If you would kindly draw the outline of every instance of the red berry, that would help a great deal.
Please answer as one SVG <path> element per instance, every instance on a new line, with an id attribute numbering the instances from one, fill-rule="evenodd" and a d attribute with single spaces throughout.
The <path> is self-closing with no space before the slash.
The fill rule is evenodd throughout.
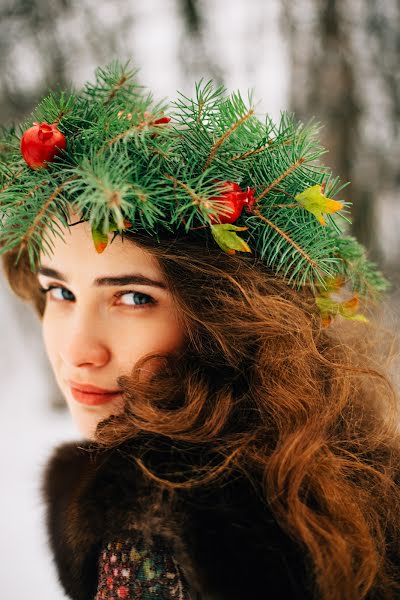
<path id="1" fill-rule="evenodd" d="M 154 124 L 165 124 L 170 122 L 171 120 L 171 118 L 169 117 L 163 117 L 154 121 Z"/>
<path id="2" fill-rule="evenodd" d="M 231 209 L 229 214 L 220 214 L 217 216 L 210 216 L 210 222 L 213 224 L 222 223 L 234 223 L 240 216 L 245 205 L 247 209 L 250 212 L 255 201 L 254 194 L 254 190 L 248 187 L 246 191 L 242 191 L 239 185 L 233 182 L 220 182 L 221 186 L 226 190 L 219 196 L 215 196 L 208 199 L 212 202 L 213 201 L 223 202 L 227 207 Z"/>
<path id="3" fill-rule="evenodd" d="M 171 121 L 171 117 L 162 117 L 153 121 L 149 121 L 149 123 L 153 125 L 164 124 L 168 123 Z M 148 118 L 152 116 L 152 113 L 149 111 L 145 111 L 144 113 L 144 117 Z"/>
<path id="4" fill-rule="evenodd" d="M 33 126 L 25 131 L 21 139 L 21 152 L 27 164 L 33 169 L 39 169 L 45 167 L 47 163 L 52 162 L 59 151 L 66 149 L 66 138 L 58 128 L 56 123 L 50 125 L 46 123 L 40 123 L 35 122 Z"/>

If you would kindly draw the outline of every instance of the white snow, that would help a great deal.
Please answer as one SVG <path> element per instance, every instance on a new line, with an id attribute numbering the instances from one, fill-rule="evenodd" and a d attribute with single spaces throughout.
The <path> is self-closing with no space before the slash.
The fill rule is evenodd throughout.
<path id="1" fill-rule="evenodd" d="M 40 494 L 40 485 L 42 470 L 52 448 L 63 441 L 80 438 L 65 410 L 50 410 L 50 396 L 55 390 L 51 383 L 52 378 L 47 369 L 39 335 L 39 326 L 29 309 L 17 303 L 5 287 L 4 281 L 0 279 L 0 296 L 2 337 L 0 343 L 1 418 L 0 427 L 1 450 L 0 455 L 1 488 L 0 505 L 0 524 L 2 551 L 2 558 L 0 570 L 1 582 L 1 597 L 13 600 L 22 600 L 28 598 L 46 600 L 60 600 L 65 597 L 57 580 L 55 568 L 47 543 L 44 521 L 44 508 Z"/>

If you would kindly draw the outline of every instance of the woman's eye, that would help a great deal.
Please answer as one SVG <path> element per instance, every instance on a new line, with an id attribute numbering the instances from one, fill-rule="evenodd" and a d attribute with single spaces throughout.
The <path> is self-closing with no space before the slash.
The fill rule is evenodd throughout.
<path id="1" fill-rule="evenodd" d="M 131 305 L 137 306 L 147 304 L 154 304 L 155 302 L 153 298 L 149 295 L 139 292 L 131 291 L 123 292 L 118 294 L 119 300 L 120 298 L 120 303 L 129 306 L 133 306 Z"/>
<path id="2" fill-rule="evenodd" d="M 50 286 L 47 288 L 39 288 L 43 294 L 49 294 L 50 298 L 61 301 L 65 300 L 70 301 L 76 300 L 75 299 L 74 295 L 67 289 L 61 286 Z"/>

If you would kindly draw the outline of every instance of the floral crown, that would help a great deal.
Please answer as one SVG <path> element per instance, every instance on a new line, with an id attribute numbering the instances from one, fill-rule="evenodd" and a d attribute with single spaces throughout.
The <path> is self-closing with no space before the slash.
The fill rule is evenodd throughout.
<path id="1" fill-rule="evenodd" d="M 326 151 L 318 144 L 318 125 L 297 123 L 292 113 L 283 112 L 277 126 L 267 114 L 262 121 L 256 115 L 250 91 L 246 105 L 239 92 L 228 95 L 224 87 L 201 81 L 195 85 L 195 99 L 180 94 L 171 107 L 163 102 L 155 103 L 152 96 L 136 80 L 137 71 L 116 60 L 104 68 L 97 68 L 94 83 L 87 83 L 80 92 L 52 92 L 42 100 L 29 120 L 18 127 L 3 128 L 0 140 L 0 253 L 17 250 L 16 265 L 23 250 L 27 251 L 32 271 L 37 269 L 40 253 L 51 254 L 53 241 L 49 232 L 60 236 L 59 222 L 68 227 L 68 206 L 90 223 L 95 250 L 104 252 L 111 234 L 142 231 L 157 238 L 163 229 L 172 235 L 197 229 L 209 230 L 215 243 L 227 254 L 254 252 L 272 271 L 281 276 L 293 287 L 311 286 L 325 326 L 338 314 L 350 319 L 367 320 L 358 312 L 359 298 L 378 298 L 391 285 L 366 256 L 365 248 L 353 237 L 345 234 L 342 226 L 351 223 L 346 209 L 351 203 L 332 199 L 344 187 L 318 159 Z M 347 289 L 348 298 L 341 301 L 332 297 Z"/>

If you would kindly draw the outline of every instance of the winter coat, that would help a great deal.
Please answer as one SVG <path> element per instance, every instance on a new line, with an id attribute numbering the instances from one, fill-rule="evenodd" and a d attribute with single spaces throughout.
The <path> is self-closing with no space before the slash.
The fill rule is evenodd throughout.
<path id="1" fill-rule="evenodd" d="M 164 436 L 143 433 L 113 449 L 99 449 L 94 442 L 87 441 L 62 444 L 54 450 L 43 472 L 42 493 L 45 504 L 48 537 L 60 582 L 69 598 L 76 600 L 99 600 L 124 598 L 150 600 L 283 600 L 310 600 L 319 596 L 312 593 L 311 568 L 305 558 L 305 551 L 280 528 L 258 490 L 243 473 L 232 471 L 221 481 L 192 489 L 180 489 L 171 494 L 164 486 L 145 476 L 135 459 L 141 460 L 145 466 L 160 477 L 182 472 L 194 463 L 198 469 L 217 458 L 206 446 L 172 442 Z"/>

